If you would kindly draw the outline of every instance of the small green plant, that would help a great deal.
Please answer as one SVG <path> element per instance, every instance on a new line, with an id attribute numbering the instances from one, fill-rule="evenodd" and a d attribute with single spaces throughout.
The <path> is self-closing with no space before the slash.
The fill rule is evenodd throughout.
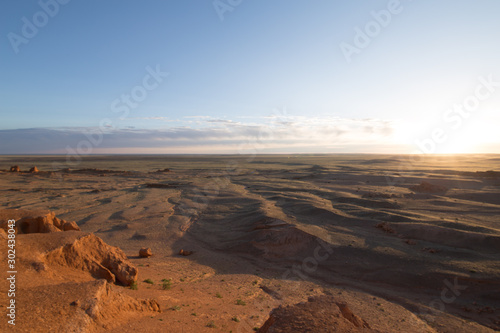
<path id="1" fill-rule="evenodd" d="M 154 282 L 154 281 L 150 279 L 145 279 L 147 280 L 142 281 L 149 284 L 152 284 L 153 286 Z"/>
<path id="2" fill-rule="evenodd" d="M 258 327 L 254 327 L 253 329 L 254 331 L 258 331 L 260 329 Z"/>
<path id="3" fill-rule="evenodd" d="M 238 317 L 234 317 L 233 316 L 232 321 L 236 322 L 240 322 L 240 319 Z"/>
<path id="4" fill-rule="evenodd" d="M 138 288 L 137 281 L 136 283 L 135 281 L 130 284 L 130 289 L 133 290 L 138 290 Z"/>
<path id="5" fill-rule="evenodd" d="M 186 280 L 184 278 L 180 278 L 180 281 L 183 282 Z"/>
<path id="6" fill-rule="evenodd" d="M 190 314 L 193 316 L 197 316 L 197 313 L 194 312 Z"/>
<path id="7" fill-rule="evenodd" d="M 171 279 L 162 279 L 163 285 L 162 283 L 162 287 L 164 290 L 168 290 L 171 289 L 172 285 Z"/>
<path id="8" fill-rule="evenodd" d="M 256 280 L 252 282 L 253 285 L 257 285 L 258 283 L 258 281 Z"/>
<path id="9" fill-rule="evenodd" d="M 176 305 L 176 306 L 171 307 L 171 310 L 176 311 L 180 311 L 181 309 L 181 307 Z"/>
<path id="10" fill-rule="evenodd" d="M 237 306 L 238 305 L 242 305 L 242 306 L 246 305 L 246 302 L 242 301 L 244 300 L 238 299 L 236 301 Z"/>
<path id="11" fill-rule="evenodd" d="M 212 321 L 210 321 L 210 322 L 206 324 L 206 327 L 212 328 L 216 328 L 216 326 L 214 322 Z"/>
<path id="12" fill-rule="evenodd" d="M 223 298 L 220 293 L 216 293 L 216 297 L 219 298 Z"/>

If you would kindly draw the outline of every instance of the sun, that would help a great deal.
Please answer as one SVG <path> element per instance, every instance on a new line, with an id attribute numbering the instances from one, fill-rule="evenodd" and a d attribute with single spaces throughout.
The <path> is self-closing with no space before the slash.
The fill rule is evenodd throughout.
<path id="1" fill-rule="evenodd" d="M 494 121 L 474 120 L 470 119 L 457 128 L 447 126 L 438 126 L 429 128 L 428 123 L 408 122 L 399 122 L 395 128 L 393 139 L 396 144 L 405 144 L 413 153 L 436 154 L 466 154 L 483 153 L 487 151 L 489 146 L 496 142 L 500 142 L 500 137 Z M 432 136 L 435 131 L 440 133 L 436 138 Z M 423 136 L 423 133 L 428 134 Z"/>
<path id="2" fill-rule="evenodd" d="M 449 139 L 448 141 L 438 145 L 436 149 L 436 154 L 468 154 L 473 153 L 477 151 L 478 145 L 477 143 L 473 142 L 467 138 L 462 137 L 458 138 Z"/>
<path id="3" fill-rule="evenodd" d="M 454 130 L 450 129 L 447 140 L 444 142 L 436 145 L 436 153 L 445 154 L 467 154 L 480 153 L 484 150 L 486 145 L 491 143 L 494 139 L 496 131 L 492 125 L 477 121 L 465 125 L 461 128 Z"/>

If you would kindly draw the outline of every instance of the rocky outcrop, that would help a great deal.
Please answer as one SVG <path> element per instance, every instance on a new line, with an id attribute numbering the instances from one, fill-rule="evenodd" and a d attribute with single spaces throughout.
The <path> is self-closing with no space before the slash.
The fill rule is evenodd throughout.
<path id="1" fill-rule="evenodd" d="M 371 329 L 369 324 L 351 311 L 347 304 L 338 301 L 332 296 L 323 295 L 323 296 L 310 297 L 307 302 L 302 302 L 297 304 L 284 307 L 281 306 L 271 311 L 269 318 L 257 332 L 264 333 L 313 332 L 317 333 L 336 332 L 378 332 Z"/>
<path id="2" fill-rule="evenodd" d="M 41 233 L 47 233 L 74 230 L 81 230 L 75 222 L 70 222 L 57 218 L 53 212 L 43 210 L 37 211 L 15 210 L 0 210 L 0 228 L 7 230 L 8 220 L 16 219 L 15 228 L 18 234 Z"/>
<path id="3" fill-rule="evenodd" d="M 27 289 L 17 295 L 19 311 L 22 312 L 23 320 L 16 321 L 16 328 L 20 332 L 98 332 L 106 331 L 118 325 L 145 315 L 152 316 L 161 312 L 159 304 L 154 300 L 138 300 L 124 294 L 116 287 L 103 280 L 96 280 L 85 282 L 71 282 L 54 285 L 50 284 Z"/>
<path id="4" fill-rule="evenodd" d="M 265 228 L 260 226 L 252 232 L 252 240 L 247 244 L 235 249 L 237 250 L 252 253 L 268 258 L 287 258 L 300 256 L 306 253 L 311 253 L 319 245 L 323 245 L 326 249 L 329 245 L 321 239 L 302 230 L 291 224 L 285 223 L 277 220 L 274 224 L 268 225 Z"/>
<path id="5" fill-rule="evenodd" d="M 35 166 L 33 167 L 28 171 L 31 173 L 38 173 L 39 171 L 39 169 Z"/>
<path id="6" fill-rule="evenodd" d="M 15 165 L 16 166 L 11 166 L 10 171 L 11 172 L 19 172 L 21 171 L 19 166 Z"/>
<path id="7" fill-rule="evenodd" d="M 67 243 L 47 253 L 44 258 L 49 266 L 58 265 L 86 271 L 96 278 L 105 279 L 109 282 L 113 283 L 117 283 L 128 286 L 137 281 L 138 270 L 130 262 L 121 249 L 106 244 L 98 237 L 92 234 L 83 234 Z"/>
<path id="8" fill-rule="evenodd" d="M 95 290 L 92 298 L 80 298 L 71 303 L 82 310 L 93 320 L 98 322 L 106 319 L 107 316 L 112 317 L 112 313 L 127 311 L 144 311 L 161 312 L 160 305 L 154 300 L 137 300 L 122 294 L 115 292 L 113 287 L 105 281 L 101 280 L 90 283 Z"/>
<path id="9" fill-rule="evenodd" d="M 129 285 L 137 280 L 137 270 L 129 261 L 125 254 L 118 248 L 106 244 L 98 237 L 92 234 L 81 233 L 79 228 L 75 222 L 68 222 L 57 218 L 53 212 L 45 211 L 5 210 L 0 210 L 0 228 L 4 231 L 8 231 L 8 220 L 16 220 L 15 227 L 18 237 L 23 234 L 56 233 L 68 234 L 67 237 L 56 237 L 44 238 L 40 236 L 33 238 L 31 242 L 44 241 L 51 246 L 42 252 L 46 252 L 42 261 L 49 266 L 55 264 L 86 271 L 96 278 L 103 278 L 110 282 Z"/>
<path id="10" fill-rule="evenodd" d="M 19 233 L 16 237 L 16 269 L 23 273 L 22 278 L 16 279 L 16 309 L 19 315 L 15 328 L 20 332 L 102 332 L 144 316 L 152 317 L 160 311 L 160 305 L 154 300 L 138 300 L 122 293 L 123 288 L 116 287 L 112 283 L 129 285 L 137 281 L 138 271 L 119 248 L 109 245 L 93 234 L 75 231 L 76 224 L 56 218 L 50 211 L 0 210 L 0 223 L 8 224 L 8 220 L 16 220 L 17 228 L 21 231 L 21 221 L 33 221 L 23 228 L 31 229 L 49 226 L 58 230 L 69 230 L 65 232 L 29 233 Z M 7 253 L 7 241 L 0 241 L 0 253 Z M 7 321 L 1 321 L 0 332 L 7 331 Z M 0 227 L 0 240 L 8 235 L 4 229 Z M 7 255 L 3 260 L 6 268 Z"/>

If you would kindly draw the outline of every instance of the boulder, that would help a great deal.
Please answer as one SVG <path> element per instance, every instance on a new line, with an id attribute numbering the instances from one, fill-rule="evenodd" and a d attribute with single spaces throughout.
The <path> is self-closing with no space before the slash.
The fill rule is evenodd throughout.
<path id="1" fill-rule="evenodd" d="M 28 171 L 31 173 L 38 173 L 39 171 L 39 169 L 35 166 L 33 167 Z"/>
<path id="2" fill-rule="evenodd" d="M 16 166 L 11 166 L 10 171 L 11 172 L 19 172 L 21 171 L 19 166 L 15 165 Z"/>
<path id="3" fill-rule="evenodd" d="M 194 253 L 194 251 L 184 250 L 182 248 L 179 252 L 179 255 L 188 256 Z"/>
<path id="4" fill-rule="evenodd" d="M 257 332 L 264 333 L 313 332 L 317 333 L 336 332 L 378 332 L 371 329 L 369 324 L 361 318 L 352 312 L 346 303 L 340 303 L 332 296 L 323 295 L 321 296 L 309 297 L 308 301 L 285 307 L 281 306 L 272 310 L 268 319 Z"/>
<path id="5" fill-rule="evenodd" d="M 139 250 L 139 257 L 143 258 L 147 258 L 153 255 L 152 252 L 153 251 L 149 248 L 146 248 L 144 247 Z"/>

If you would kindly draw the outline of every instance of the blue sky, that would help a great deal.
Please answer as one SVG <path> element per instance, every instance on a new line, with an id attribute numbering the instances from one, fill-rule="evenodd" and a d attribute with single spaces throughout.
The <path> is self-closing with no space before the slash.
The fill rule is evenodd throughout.
<path id="1" fill-rule="evenodd" d="M 365 152 L 396 153 L 499 152 L 500 140 L 497 129 L 500 124 L 500 88 L 494 84 L 500 80 L 500 45 L 498 41 L 500 3 L 494 0 L 468 1 L 358 1 L 238 0 L 146 1 L 25 1 L 5 0 L 0 6 L 0 75 L 0 140 L 0 153 L 65 153 L 70 149 L 94 153 L 234 153 L 252 151 L 263 153 L 278 152 Z M 464 103 L 479 88 L 485 95 L 467 116 L 445 113 L 455 105 Z M 366 35 L 369 45 L 356 44 L 359 31 Z M 350 45 L 358 50 L 346 57 L 342 45 Z M 434 140 L 433 131 L 440 129 L 447 140 Z M 154 71 L 165 73 L 157 81 L 149 74 Z M 91 141 L 85 134 L 91 132 L 100 140 Z M 26 27 L 26 23 L 35 25 L 36 35 Z M 481 87 L 485 79 L 494 87 Z"/>

